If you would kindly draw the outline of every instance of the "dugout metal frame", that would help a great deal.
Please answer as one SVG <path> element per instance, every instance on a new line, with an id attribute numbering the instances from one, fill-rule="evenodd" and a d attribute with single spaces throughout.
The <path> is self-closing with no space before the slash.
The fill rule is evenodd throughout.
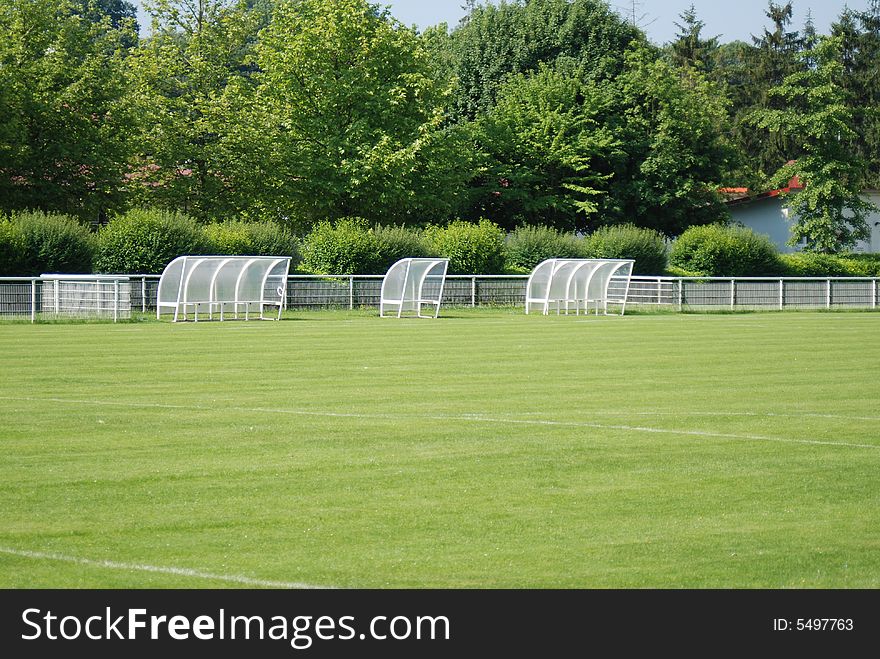
<path id="1" fill-rule="evenodd" d="M 242 311 L 245 320 L 249 320 L 252 308 L 259 312 L 259 320 L 279 320 L 286 303 L 287 282 L 291 257 L 269 256 L 196 256 L 188 255 L 175 258 L 165 268 L 160 278 L 157 293 L 157 319 L 161 318 L 164 309 L 173 314 L 173 322 L 187 319 L 187 314 L 191 309 L 194 321 L 199 321 L 199 311 L 207 314 L 209 320 L 213 320 L 215 312 L 219 314 L 219 320 L 223 321 L 229 312 L 236 320 Z M 267 317 L 265 313 L 266 307 L 278 307 L 277 317 Z"/>
<path id="2" fill-rule="evenodd" d="M 591 305 L 598 316 L 600 308 L 608 316 L 608 304 L 620 304 L 620 315 L 624 315 L 627 296 L 634 263 L 633 259 L 548 259 L 538 264 L 529 276 L 526 287 L 525 310 L 526 315 L 537 306 L 545 316 L 549 314 L 551 307 L 554 303 L 557 315 L 564 311 L 567 315 L 572 307 L 577 315 L 589 312 Z"/>
<path id="3" fill-rule="evenodd" d="M 380 295 L 380 317 L 386 317 L 386 309 L 389 307 L 397 309 L 396 317 L 400 319 L 405 311 L 415 311 L 416 316 L 422 318 L 438 318 L 448 266 L 448 258 L 404 258 L 393 264 L 383 278 Z M 430 305 L 434 307 L 433 315 L 423 315 L 422 305 Z M 426 284 L 438 284 L 435 288 L 436 295 L 429 295 Z"/>

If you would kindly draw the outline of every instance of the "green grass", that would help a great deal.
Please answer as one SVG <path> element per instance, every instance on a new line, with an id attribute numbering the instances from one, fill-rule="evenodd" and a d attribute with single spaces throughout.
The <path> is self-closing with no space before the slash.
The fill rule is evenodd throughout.
<path id="1" fill-rule="evenodd" d="M 880 584 L 880 314 L 787 313 L 602 317 L 526 316 L 518 311 L 448 310 L 439 320 L 379 319 L 371 312 L 295 313 L 281 322 L 0 325 L 0 588 L 221 588 L 255 585 L 208 576 L 358 588 L 643 588 L 877 588 Z M 144 566 L 198 571 L 190 575 L 146 570 Z"/>

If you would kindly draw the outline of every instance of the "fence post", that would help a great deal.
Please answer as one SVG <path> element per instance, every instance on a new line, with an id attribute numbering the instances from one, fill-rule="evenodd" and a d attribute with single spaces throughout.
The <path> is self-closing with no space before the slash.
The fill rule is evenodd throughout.
<path id="1" fill-rule="evenodd" d="M 877 309 L 877 279 L 872 279 L 872 302 L 871 309 Z"/>
<path id="2" fill-rule="evenodd" d="M 831 309 L 831 280 L 827 278 L 826 283 L 826 309 Z"/>
<path id="3" fill-rule="evenodd" d="M 349 275 L 349 309 L 353 311 L 354 303 L 354 275 Z"/>
<path id="4" fill-rule="evenodd" d="M 114 283 L 114 306 L 113 313 L 114 323 L 116 323 L 118 319 L 119 301 L 119 282 L 116 278 L 113 283 Z"/>
<path id="5" fill-rule="evenodd" d="M 662 285 L 661 278 L 657 277 L 657 305 L 662 304 Z"/>
<path id="6" fill-rule="evenodd" d="M 31 322 L 34 323 L 36 318 L 36 279 L 31 279 Z"/>
<path id="7" fill-rule="evenodd" d="M 141 282 L 142 308 L 142 313 L 146 313 L 146 277 L 142 275 Z"/>
<path id="8" fill-rule="evenodd" d="M 736 296 L 736 280 L 731 278 L 731 285 L 730 302 L 731 310 L 735 310 Z"/>
<path id="9" fill-rule="evenodd" d="M 682 311 L 683 307 L 683 280 L 678 278 L 678 312 Z"/>
<path id="10" fill-rule="evenodd" d="M 474 309 L 476 305 L 476 277 L 474 276 L 471 280 L 471 305 Z"/>
<path id="11" fill-rule="evenodd" d="M 784 307 L 784 280 L 780 278 L 779 283 L 779 310 L 782 311 Z"/>

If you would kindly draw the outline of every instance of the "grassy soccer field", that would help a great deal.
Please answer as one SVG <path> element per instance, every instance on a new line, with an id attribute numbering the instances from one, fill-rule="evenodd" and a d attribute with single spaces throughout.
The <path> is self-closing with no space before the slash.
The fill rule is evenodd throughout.
<path id="1" fill-rule="evenodd" d="M 281 322 L 0 325 L 0 587 L 186 587 L 320 586 L 370 588 L 879 587 L 880 572 L 880 313 L 772 313 L 727 315 L 525 316 L 520 311 L 446 310 L 439 320 L 379 319 L 372 313 L 296 313 Z"/>

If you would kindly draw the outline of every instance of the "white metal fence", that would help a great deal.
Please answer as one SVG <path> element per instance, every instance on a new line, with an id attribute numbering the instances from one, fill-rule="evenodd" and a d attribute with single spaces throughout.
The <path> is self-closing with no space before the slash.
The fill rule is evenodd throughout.
<path id="1" fill-rule="evenodd" d="M 79 275 L 59 275 L 23 278 L 0 277 L 0 318 L 25 318 L 33 322 L 38 319 L 57 318 L 104 318 L 116 321 L 131 317 L 131 283 L 127 276 Z"/>
<path id="2" fill-rule="evenodd" d="M 679 311 L 697 310 L 869 309 L 877 309 L 880 304 L 880 278 L 685 278 L 633 276 L 627 296 L 627 308 L 662 308 Z M 33 278 L 0 278 L 0 318 L 38 319 L 60 317 L 99 317 L 116 320 L 130 317 L 132 311 L 155 312 L 159 275 L 94 276 L 53 275 Z M 378 308 L 383 275 L 291 275 L 288 279 L 286 305 L 287 309 Z M 448 275 L 441 303 L 447 306 L 520 306 L 524 304 L 527 275 Z"/>

